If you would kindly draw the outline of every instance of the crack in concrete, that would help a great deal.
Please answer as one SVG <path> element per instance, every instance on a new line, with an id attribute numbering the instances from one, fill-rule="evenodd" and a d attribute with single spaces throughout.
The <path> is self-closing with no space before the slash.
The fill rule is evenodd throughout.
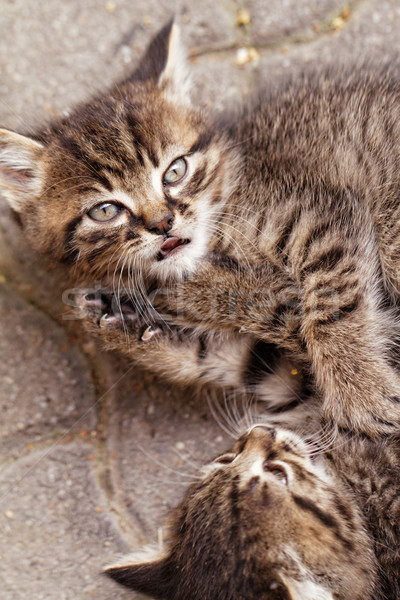
<path id="1" fill-rule="evenodd" d="M 256 44 L 252 42 L 251 35 L 251 23 L 248 27 L 249 34 L 246 38 L 225 46 L 217 46 L 208 48 L 192 49 L 189 54 L 189 59 L 194 59 L 205 56 L 220 55 L 222 59 L 237 51 L 242 46 L 252 47 L 259 51 L 267 50 L 270 51 L 280 51 L 283 47 L 288 48 L 295 46 L 302 46 L 316 41 L 322 38 L 344 30 L 359 16 L 360 12 L 365 10 L 377 1 L 375 0 L 351 0 L 343 5 L 339 11 L 332 12 L 319 22 L 312 23 L 314 33 L 299 32 L 280 37 L 272 42 L 266 42 L 262 44 Z M 335 19 L 342 18 L 341 16 L 348 8 L 349 14 L 343 21 L 343 27 L 338 28 L 334 26 Z M 243 26 L 236 27 L 243 30 Z"/>

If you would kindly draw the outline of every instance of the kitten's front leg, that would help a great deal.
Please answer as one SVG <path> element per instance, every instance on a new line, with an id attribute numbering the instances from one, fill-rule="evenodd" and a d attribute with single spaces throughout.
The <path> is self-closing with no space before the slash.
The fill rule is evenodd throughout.
<path id="1" fill-rule="evenodd" d="M 202 336 L 196 335 L 187 328 L 183 329 L 158 317 L 155 310 L 152 315 L 146 313 L 138 314 L 134 308 L 131 300 L 117 299 L 115 295 L 105 290 L 94 293 L 81 293 L 78 298 L 78 313 L 84 327 L 88 332 L 101 340 L 106 350 L 116 350 L 152 372 L 174 383 L 199 387 L 233 388 L 244 392 L 246 371 L 251 353 L 251 342 L 241 336 L 237 337 L 212 333 Z"/>
<path id="2" fill-rule="evenodd" d="M 296 334 L 300 326 L 299 315 L 299 288 L 294 281 L 285 271 L 265 261 L 264 265 L 249 265 L 245 268 L 235 266 L 216 257 L 210 256 L 189 278 L 158 290 L 154 298 L 158 308 L 166 319 L 184 326 L 191 326 L 200 331 L 216 330 L 261 336 L 268 342 L 278 344 L 291 351 L 304 355 Z"/>

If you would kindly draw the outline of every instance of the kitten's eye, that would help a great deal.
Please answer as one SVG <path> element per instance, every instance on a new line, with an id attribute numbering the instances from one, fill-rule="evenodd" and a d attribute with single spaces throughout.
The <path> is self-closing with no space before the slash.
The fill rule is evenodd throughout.
<path id="1" fill-rule="evenodd" d="M 183 178 L 187 171 L 187 165 L 186 161 L 182 158 L 178 158 L 169 166 L 165 173 L 163 178 L 163 182 L 165 185 L 177 183 Z"/>
<path id="2" fill-rule="evenodd" d="M 217 458 L 214 462 L 221 464 L 228 464 L 232 463 L 236 456 L 235 454 L 231 453 L 227 453 Z"/>
<path id="3" fill-rule="evenodd" d="M 263 470 L 272 474 L 285 485 L 287 484 L 287 476 L 286 472 L 283 467 L 280 466 L 269 462 L 270 461 L 265 461 L 263 464 Z"/>
<path id="4" fill-rule="evenodd" d="M 121 211 L 121 207 L 112 203 L 105 202 L 96 206 L 89 211 L 88 210 L 88 214 L 94 221 L 104 222 L 109 221 L 115 217 Z"/>

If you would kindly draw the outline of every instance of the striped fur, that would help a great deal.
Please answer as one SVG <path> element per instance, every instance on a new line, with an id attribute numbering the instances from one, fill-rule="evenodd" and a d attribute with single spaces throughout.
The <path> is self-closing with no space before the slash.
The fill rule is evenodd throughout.
<path id="1" fill-rule="evenodd" d="M 36 248 L 72 265 L 72 272 L 86 281 L 101 280 L 118 294 L 126 291 L 140 310 L 149 286 L 168 284 L 154 301 L 158 310 L 167 310 L 174 320 L 197 331 L 244 334 L 281 347 L 310 365 L 318 388 L 322 393 L 325 418 L 345 427 L 375 436 L 392 432 L 400 423 L 400 377 L 391 362 L 398 334 L 397 308 L 400 290 L 399 268 L 400 246 L 400 88 L 398 68 L 363 66 L 350 72 L 343 68 L 305 74 L 295 81 L 282 81 L 236 112 L 214 119 L 191 107 L 186 94 L 190 83 L 182 60 L 176 26 L 169 24 L 156 36 L 134 75 L 38 133 L 34 140 L 3 130 L 0 134 L 0 182 L 13 209 L 18 212 L 28 237 Z M 186 171 L 171 183 L 166 176 L 178 158 Z M 106 205 L 114 212 L 114 217 L 102 222 L 90 216 Z M 180 245 L 170 251 L 163 249 L 173 238 Z"/>
<path id="2" fill-rule="evenodd" d="M 339 436 L 334 447 L 326 456 L 314 451 L 312 443 L 298 433 L 301 429 L 298 424 L 295 432 L 276 424 L 268 417 L 263 423 L 252 427 L 239 437 L 231 451 L 217 458 L 203 469 L 200 480 L 190 486 L 180 504 L 171 514 L 165 548 L 145 558 L 133 555 L 106 569 L 106 573 L 118 582 L 137 591 L 168 600 L 337 600 L 397 600 L 400 592 L 400 534 L 398 525 L 400 517 L 399 488 L 400 449 L 399 436 L 375 443 L 361 436 Z"/>

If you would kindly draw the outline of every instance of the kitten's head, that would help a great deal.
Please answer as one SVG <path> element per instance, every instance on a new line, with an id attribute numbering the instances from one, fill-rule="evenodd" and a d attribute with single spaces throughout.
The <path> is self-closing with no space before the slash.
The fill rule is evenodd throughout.
<path id="1" fill-rule="evenodd" d="M 6 130 L 0 130 L 0 186 L 14 211 L 18 213 L 30 241 L 36 249 L 58 259 L 72 261 L 77 267 L 76 271 L 99 278 L 129 267 L 163 279 L 191 271 L 205 254 L 215 225 L 215 217 L 225 201 L 229 186 L 229 165 L 233 158 L 223 138 L 215 132 L 202 114 L 191 107 L 188 97 L 190 83 L 176 25 L 170 23 L 153 39 L 139 67 L 133 75 L 106 93 L 75 109 L 70 116 L 56 121 L 32 139 Z"/>
<path id="2" fill-rule="evenodd" d="M 376 569 L 370 541 L 363 527 L 361 517 L 350 492 L 319 458 L 315 463 L 308 445 L 290 431 L 257 425 L 239 439 L 231 452 L 218 458 L 204 469 L 201 481 L 191 486 L 172 517 L 167 545 L 164 551 L 153 556 L 134 557 L 107 569 L 106 573 L 121 584 L 154 597 L 172 600 L 365 600 L 372 598 Z"/>

